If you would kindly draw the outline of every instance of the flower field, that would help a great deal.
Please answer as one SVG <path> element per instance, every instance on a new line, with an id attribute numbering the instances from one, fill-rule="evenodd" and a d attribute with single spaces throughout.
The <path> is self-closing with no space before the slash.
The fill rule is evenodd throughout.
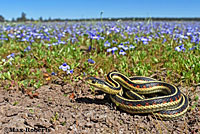
<path id="1" fill-rule="evenodd" d="M 200 38 L 200 22 L 153 22 L 149 21 L 145 22 L 119 22 L 84 22 L 74 23 L 70 22 L 60 23 L 20 24 L 1 24 L 0 29 L 0 76 L 1 84 L 6 83 L 6 88 L 8 88 L 15 83 L 21 86 L 28 87 L 33 86 L 37 88 L 50 81 L 55 77 L 62 77 L 63 80 L 70 81 L 75 79 L 78 77 L 84 77 L 89 75 L 98 76 L 103 76 L 112 70 L 117 70 L 129 76 L 139 75 L 146 76 L 154 76 L 158 79 L 166 81 L 189 85 L 194 85 L 200 83 L 200 48 L 199 44 Z"/>

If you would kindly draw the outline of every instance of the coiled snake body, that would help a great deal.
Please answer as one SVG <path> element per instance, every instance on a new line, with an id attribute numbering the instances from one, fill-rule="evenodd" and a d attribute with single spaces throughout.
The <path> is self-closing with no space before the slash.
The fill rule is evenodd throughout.
<path id="1" fill-rule="evenodd" d="M 182 93 L 180 91 L 176 86 L 164 82 L 158 81 L 152 78 L 146 77 L 137 76 L 129 78 L 122 74 L 118 72 L 111 72 L 107 74 L 106 81 L 104 81 L 94 77 L 88 77 L 86 80 L 89 84 L 93 86 L 98 88 L 104 92 L 110 94 L 110 97 L 113 103 L 114 103 L 121 109 L 129 113 L 153 113 L 154 115 L 164 119 L 172 119 L 178 117 L 179 117 L 185 113 L 189 107 L 188 98 Z"/>

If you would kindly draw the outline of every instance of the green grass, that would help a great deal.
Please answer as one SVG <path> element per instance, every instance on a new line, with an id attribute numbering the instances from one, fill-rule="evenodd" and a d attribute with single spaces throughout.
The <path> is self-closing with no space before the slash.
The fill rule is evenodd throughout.
<path id="1" fill-rule="evenodd" d="M 192 51 L 178 52 L 174 50 L 176 46 L 180 45 L 167 35 L 166 36 L 167 41 L 164 43 L 160 40 L 153 39 L 149 44 L 145 45 L 141 43 L 134 43 L 134 39 L 136 35 L 132 34 L 129 38 L 128 35 L 125 31 L 124 35 L 128 37 L 127 39 L 123 39 L 119 33 L 112 33 L 108 35 L 101 33 L 98 34 L 106 38 L 103 40 L 89 39 L 87 34 L 81 36 L 75 35 L 78 41 L 74 43 L 67 41 L 65 45 L 62 44 L 55 46 L 48 47 L 48 43 L 53 43 L 56 39 L 52 39 L 48 42 L 46 41 L 42 42 L 36 40 L 31 46 L 31 50 L 24 53 L 24 49 L 28 46 L 29 42 L 19 42 L 15 40 L 4 41 L 0 43 L 0 59 L 6 59 L 6 56 L 14 52 L 16 57 L 12 60 L 0 61 L 0 74 L 1 86 L 8 88 L 12 86 L 13 81 L 17 83 L 19 87 L 29 87 L 33 86 L 37 88 L 48 82 L 44 73 L 47 73 L 51 80 L 58 77 L 67 82 L 72 81 L 78 77 L 97 76 L 105 76 L 109 71 L 116 70 L 128 76 L 133 76 L 137 75 L 144 76 L 149 76 L 156 74 L 158 78 L 171 83 L 180 83 L 189 86 L 200 83 L 200 50 L 196 49 Z M 128 41 L 132 43 L 136 48 L 132 50 L 127 50 L 125 56 L 119 55 L 116 51 L 114 55 L 107 52 L 103 42 L 107 41 L 117 40 L 118 44 Z M 68 75 L 58 67 L 64 63 L 66 63 L 74 70 L 73 74 Z M 192 46 L 188 39 L 185 44 L 186 51 Z M 92 45 L 92 50 L 89 52 L 81 48 L 87 48 Z M 95 64 L 89 64 L 88 61 L 90 58 L 95 61 Z M 68 34 L 61 38 L 67 40 L 71 36 Z M 52 71 L 56 73 L 56 76 L 51 76 Z M 111 43 L 111 46 L 116 46 L 116 43 Z M 136 36 L 141 36 L 145 34 L 140 33 Z M 7 32 L 2 34 L 7 35 Z"/>

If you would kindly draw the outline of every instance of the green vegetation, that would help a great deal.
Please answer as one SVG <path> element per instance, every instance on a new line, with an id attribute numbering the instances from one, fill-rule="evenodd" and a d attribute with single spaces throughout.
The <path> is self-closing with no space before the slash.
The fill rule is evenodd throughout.
<path id="1" fill-rule="evenodd" d="M 153 76 L 164 81 L 172 83 L 179 83 L 185 85 L 192 85 L 200 83 L 200 55 L 199 42 L 192 42 L 192 36 L 188 34 L 190 31 L 187 29 L 190 25 L 184 23 L 180 25 L 175 23 L 157 23 L 153 24 L 141 22 L 143 23 L 124 22 L 114 23 L 108 22 L 110 23 L 82 23 L 69 24 L 67 23 L 54 23 L 46 25 L 45 24 L 37 25 L 33 24 L 29 25 L 6 25 L 2 26 L 0 34 L 0 75 L 1 85 L 8 89 L 13 86 L 24 87 L 33 87 L 38 88 L 42 85 L 50 82 L 58 77 L 67 82 L 75 80 L 79 77 L 96 76 L 105 76 L 109 71 L 116 70 L 128 76 L 133 76 L 137 75 L 144 76 Z M 177 35 L 184 35 L 186 31 L 185 38 L 175 37 Z M 199 25 L 191 23 L 192 27 L 199 26 Z M 162 32 L 170 29 L 171 33 Z M 179 45 L 184 44 L 184 46 Z"/>

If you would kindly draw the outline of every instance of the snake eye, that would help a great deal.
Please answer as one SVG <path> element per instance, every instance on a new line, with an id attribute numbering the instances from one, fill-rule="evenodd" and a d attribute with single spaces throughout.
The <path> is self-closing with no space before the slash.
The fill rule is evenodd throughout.
<path id="1" fill-rule="evenodd" d="M 94 80 L 92 80 L 92 83 L 95 84 L 97 82 Z"/>

